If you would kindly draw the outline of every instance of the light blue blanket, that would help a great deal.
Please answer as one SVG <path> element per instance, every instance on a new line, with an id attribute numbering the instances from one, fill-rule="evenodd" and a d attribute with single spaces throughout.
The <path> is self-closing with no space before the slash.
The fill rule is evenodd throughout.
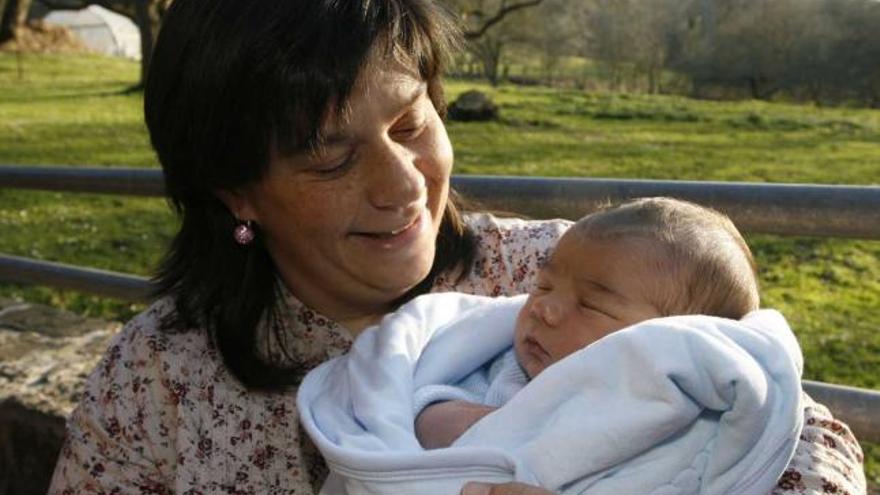
<path id="1" fill-rule="evenodd" d="M 525 297 L 495 299 L 449 293 L 420 296 L 358 337 L 350 353 L 323 364 L 305 376 L 297 397 L 302 424 L 329 464 L 332 473 L 322 493 L 458 494 L 465 481 L 523 481 L 561 493 L 614 494 L 768 494 L 791 458 L 802 424 L 800 380 L 802 361 L 799 346 L 783 317 L 775 311 L 759 310 L 738 321 L 702 316 L 684 316 L 651 320 L 614 333 L 554 364 L 530 382 L 515 384 L 514 373 L 488 373 L 488 366 L 511 347 L 516 314 Z M 414 435 L 414 419 L 428 391 L 451 385 L 474 394 L 474 384 L 484 379 L 487 392 L 497 379 L 506 380 L 508 404 L 477 422 L 450 448 L 424 451 Z"/>

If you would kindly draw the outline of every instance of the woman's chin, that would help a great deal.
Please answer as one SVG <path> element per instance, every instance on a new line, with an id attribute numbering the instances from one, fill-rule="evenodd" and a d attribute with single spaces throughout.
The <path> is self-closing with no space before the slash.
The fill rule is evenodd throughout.
<path id="1" fill-rule="evenodd" d="M 361 237 L 354 240 L 359 244 L 360 259 L 366 278 L 373 285 L 401 295 L 425 279 L 430 271 L 435 254 L 435 236 L 429 222 L 423 222 L 418 228 L 396 239 L 374 239 Z"/>
<path id="2" fill-rule="evenodd" d="M 376 287 L 388 294 L 389 302 L 402 296 L 420 283 L 428 276 L 431 266 L 430 262 L 422 259 L 411 259 L 408 263 L 404 263 L 375 275 L 372 279 Z"/>

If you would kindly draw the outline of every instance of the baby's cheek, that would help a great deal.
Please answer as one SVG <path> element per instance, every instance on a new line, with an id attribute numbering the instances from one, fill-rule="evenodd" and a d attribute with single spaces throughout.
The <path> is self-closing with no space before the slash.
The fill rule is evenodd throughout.
<path id="1" fill-rule="evenodd" d="M 515 341 L 519 341 L 525 338 L 526 333 L 527 329 L 527 323 L 529 307 L 529 303 L 531 302 L 531 296 L 526 302 L 517 315 L 515 326 L 515 330 L 514 337 Z"/>
<path id="2" fill-rule="evenodd" d="M 524 349 L 521 339 L 517 338 L 514 341 L 514 353 L 518 364 L 526 373 L 530 380 L 532 378 L 540 371 L 536 371 L 535 368 L 538 364 Z"/>
<path id="3" fill-rule="evenodd" d="M 582 349 L 594 341 L 595 339 L 587 336 L 575 334 L 570 334 L 560 341 L 557 341 L 551 350 L 549 350 L 553 364 Z"/>

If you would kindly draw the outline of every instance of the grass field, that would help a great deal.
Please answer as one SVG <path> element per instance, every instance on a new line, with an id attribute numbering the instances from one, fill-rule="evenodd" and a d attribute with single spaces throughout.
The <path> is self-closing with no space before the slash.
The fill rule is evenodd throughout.
<path id="1" fill-rule="evenodd" d="M 449 132 L 456 149 L 457 173 L 855 184 L 880 184 L 880 111 L 802 106 L 760 102 L 710 102 L 677 97 L 598 94 L 540 88 L 503 87 L 494 89 L 469 82 L 449 81 L 449 98 L 473 86 L 491 93 L 501 108 L 502 119 L 494 123 L 449 123 Z M 123 166 L 156 166 L 141 119 L 141 95 L 122 93 L 137 79 L 137 64 L 94 56 L 16 56 L 0 53 L 0 164 Z M 880 389 L 880 242 L 830 239 L 749 236 L 761 270 L 763 305 L 784 311 L 798 335 L 806 356 L 806 378 Z M 175 221 L 162 200 L 5 190 L 0 190 L 0 252 L 148 275 L 174 231 Z M 0 295 L 53 304 L 86 314 L 124 320 L 142 307 L 72 292 L 0 284 Z M 880 447 L 867 445 L 869 478 L 880 484 Z"/>

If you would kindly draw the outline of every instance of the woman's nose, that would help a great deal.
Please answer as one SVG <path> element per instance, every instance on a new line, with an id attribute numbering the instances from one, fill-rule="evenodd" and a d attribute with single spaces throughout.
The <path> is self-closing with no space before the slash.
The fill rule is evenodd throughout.
<path id="1" fill-rule="evenodd" d="M 535 299 L 531 307 L 533 315 L 547 325 L 553 327 L 557 326 L 560 322 L 562 318 L 562 308 L 558 302 L 550 295 L 543 295 Z"/>
<path id="2" fill-rule="evenodd" d="M 381 150 L 374 156 L 373 161 L 370 165 L 371 175 L 368 194 L 371 202 L 376 208 L 387 209 L 405 208 L 415 203 L 425 200 L 424 196 L 426 187 L 425 177 L 417 167 L 415 161 L 415 156 L 408 150 L 396 143 L 392 142 L 383 145 Z"/>

